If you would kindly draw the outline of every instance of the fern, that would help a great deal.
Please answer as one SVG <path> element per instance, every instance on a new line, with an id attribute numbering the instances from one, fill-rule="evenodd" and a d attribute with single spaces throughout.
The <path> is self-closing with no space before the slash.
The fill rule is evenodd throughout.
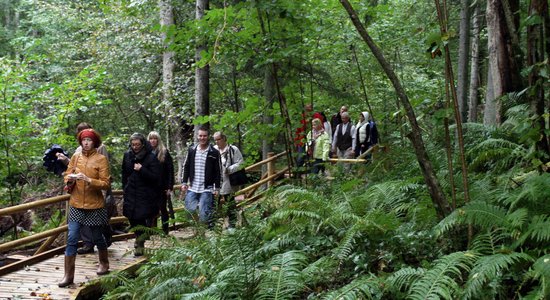
<path id="1" fill-rule="evenodd" d="M 330 282 L 334 279 L 334 277 L 338 271 L 339 261 L 329 256 L 323 256 L 316 261 L 308 265 L 302 272 L 305 280 L 305 284 L 309 286 L 313 286 Z"/>
<path id="2" fill-rule="evenodd" d="M 495 228 L 495 229 L 476 235 L 472 243 L 470 250 L 474 251 L 483 255 L 489 255 L 496 254 L 501 247 L 510 240 L 510 234 L 501 228 Z"/>
<path id="3" fill-rule="evenodd" d="M 289 251 L 273 257 L 268 264 L 261 277 L 258 287 L 258 294 L 255 295 L 254 299 L 288 299 L 292 298 L 302 291 L 305 287 L 302 275 L 302 270 L 307 264 L 307 259 L 304 253 L 300 251 Z"/>
<path id="4" fill-rule="evenodd" d="M 463 207 L 457 209 L 439 223 L 434 229 L 439 236 L 457 226 L 467 224 L 477 225 L 483 228 L 488 228 L 499 227 L 508 228 L 512 227 L 508 218 L 507 211 L 503 208 L 499 206 L 486 203 L 484 202 L 477 201 L 469 203 Z"/>
<path id="5" fill-rule="evenodd" d="M 503 274 L 507 274 L 508 269 L 515 264 L 522 262 L 532 262 L 533 258 L 527 254 L 523 253 L 511 252 L 513 253 L 499 253 L 482 257 L 478 259 L 471 271 L 463 293 L 463 299 L 478 299 L 485 292 L 483 288 L 489 286 L 488 283 L 502 279 Z"/>
<path id="6" fill-rule="evenodd" d="M 530 299 L 548 299 L 550 296 L 550 254 L 546 254 L 535 261 L 532 267 L 529 271 L 526 276 L 526 280 L 537 280 L 539 283 L 539 285 L 534 287 L 529 296 Z"/>
<path id="7" fill-rule="evenodd" d="M 470 168 L 475 170 L 487 167 L 495 167 L 498 169 L 506 169 L 513 165 L 519 161 L 522 161 L 527 154 L 526 150 L 520 145 L 504 139 L 489 138 L 481 142 L 470 149 L 467 154 L 471 159 Z"/>
<path id="8" fill-rule="evenodd" d="M 471 252 L 454 252 L 435 261 L 435 266 L 427 271 L 420 279 L 413 283 L 410 290 L 409 298 L 415 300 L 438 299 L 455 299 L 460 289 L 459 284 L 456 282 L 461 280 L 462 272 L 468 272 L 477 258 L 477 255 Z"/>
<path id="9" fill-rule="evenodd" d="M 426 272 L 426 270 L 422 268 L 416 268 L 407 267 L 399 270 L 395 272 L 386 280 L 389 285 L 389 289 L 394 289 L 398 291 L 408 291 L 411 285 L 422 277 Z"/>
<path id="10" fill-rule="evenodd" d="M 378 278 L 373 275 L 368 276 L 363 276 L 340 288 L 327 294 L 322 297 L 323 300 L 338 300 L 342 299 L 344 300 L 367 299 L 374 299 L 379 297 L 382 293 L 380 289 L 381 285 Z"/>

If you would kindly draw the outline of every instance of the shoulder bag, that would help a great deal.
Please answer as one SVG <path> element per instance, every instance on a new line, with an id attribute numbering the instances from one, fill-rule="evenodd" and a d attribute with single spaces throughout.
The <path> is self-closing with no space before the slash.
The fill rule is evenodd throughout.
<path id="1" fill-rule="evenodd" d="M 231 187 L 232 186 L 238 186 L 243 185 L 249 182 L 248 178 L 244 169 L 241 169 L 237 171 L 228 175 Z M 229 154 L 231 165 L 234 163 L 233 160 L 233 154 L 232 156 L 233 149 L 231 145 L 229 145 Z"/>

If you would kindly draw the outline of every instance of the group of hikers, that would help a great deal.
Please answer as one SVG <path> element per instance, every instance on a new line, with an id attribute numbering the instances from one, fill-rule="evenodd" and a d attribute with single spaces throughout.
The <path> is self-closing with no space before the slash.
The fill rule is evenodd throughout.
<path id="1" fill-rule="evenodd" d="M 311 173 L 317 174 L 325 171 L 325 166 L 330 157 L 335 157 L 343 159 L 364 158 L 370 158 L 368 150 L 378 143 L 378 132 L 376 124 L 370 114 L 366 111 L 359 113 L 358 117 L 359 121 L 354 125 L 351 120 L 347 106 L 342 106 L 339 111 L 328 120 L 324 112 L 314 112 L 311 104 L 304 105 L 304 111 L 301 116 L 300 126 L 296 129 L 294 141 L 298 155 L 297 162 L 297 167 L 309 166 Z M 306 135 L 309 128 L 310 130 Z"/>
<path id="2" fill-rule="evenodd" d="M 94 244 L 97 248 L 99 264 L 96 273 L 101 276 L 109 272 L 108 248 L 110 244 L 110 235 L 109 218 L 117 214 L 111 187 L 111 177 L 108 152 L 101 140 L 100 134 L 87 123 L 80 123 L 77 127 L 77 139 L 79 146 L 70 158 L 62 152 L 56 153 L 57 161 L 67 166 L 64 176 L 65 190 L 70 194 L 68 218 L 68 233 L 64 261 L 64 278 L 58 283 L 58 287 L 66 287 L 74 283 L 76 254 L 94 253 Z M 135 233 L 134 256 L 144 255 L 144 242 L 150 237 L 145 228 L 155 226 L 160 214 L 163 233 L 168 234 L 169 204 L 175 179 L 172 159 L 158 132 L 152 131 L 146 136 L 140 133 L 135 133 L 130 136 L 128 150 L 124 153 L 122 165 L 123 207 L 123 215 L 128 218 L 130 226 Z M 231 185 L 229 177 L 240 170 L 243 162 L 243 156 L 237 147 L 227 143 L 227 137 L 221 132 L 214 133 L 215 146 L 210 144 L 210 131 L 202 126 L 198 131 L 198 143 L 189 147 L 184 166 L 181 189 L 185 194 L 185 209 L 194 215 L 198 211 L 199 220 L 210 228 L 214 226 L 214 214 L 217 204 L 225 203 L 229 220 L 228 230 L 232 231 L 236 223 L 236 206 L 234 194 L 240 187 Z M 78 243 L 81 238 L 84 245 L 78 249 Z M 214 202 L 216 196 L 218 203 Z"/>
<path id="3" fill-rule="evenodd" d="M 111 177 L 108 152 L 98 132 L 88 123 L 80 123 L 77 127 L 77 139 L 79 146 L 70 158 L 62 151 L 55 153 L 56 161 L 66 167 L 64 174 L 65 190 L 70 194 L 68 218 L 68 235 L 66 244 L 64 266 L 64 277 L 58 285 L 64 288 L 74 283 L 76 254 L 94 253 L 94 245 L 98 250 L 99 265 L 96 274 L 101 275 L 109 273 L 108 249 L 111 236 L 110 217 L 118 215 L 111 189 Z M 128 149 L 124 154 L 122 164 L 123 212 L 135 234 L 134 256 L 144 255 L 144 245 L 149 236 L 146 228 L 155 226 L 159 215 L 165 235 L 169 232 L 170 199 L 175 181 L 173 161 L 158 132 L 152 131 L 146 136 L 137 132 L 130 136 Z M 193 215 L 198 212 L 198 219 L 210 229 L 214 227 L 215 211 L 221 209 L 221 203 L 225 204 L 229 223 L 227 230 L 231 232 L 236 224 L 236 204 L 234 194 L 241 186 L 231 178 L 242 170 L 243 157 L 238 147 L 228 144 L 226 135 L 219 131 L 212 135 L 216 145 L 210 143 L 210 130 L 201 126 L 197 131 L 197 143 L 188 149 L 183 169 L 181 190 L 185 195 L 185 209 Z M 309 166 L 312 173 L 324 172 L 326 163 L 330 157 L 347 158 L 365 157 L 369 148 L 378 143 L 378 132 L 375 124 L 368 112 L 361 112 L 357 124 L 352 124 L 347 107 L 343 106 L 329 121 L 323 112 L 313 112 L 313 105 L 305 105 L 300 122 L 301 126 L 296 131 L 295 143 L 298 153 L 298 166 Z M 78 243 L 82 238 L 83 246 L 78 249 Z"/>

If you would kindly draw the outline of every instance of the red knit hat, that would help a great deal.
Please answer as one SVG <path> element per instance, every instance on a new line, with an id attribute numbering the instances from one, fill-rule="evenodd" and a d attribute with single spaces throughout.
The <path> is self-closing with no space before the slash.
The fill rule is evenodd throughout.
<path id="1" fill-rule="evenodd" d="M 94 147 L 96 148 L 100 146 L 101 144 L 101 138 L 100 136 L 95 130 L 91 129 L 84 129 L 79 133 L 77 139 L 78 137 L 79 144 L 82 144 L 82 140 L 85 138 L 91 138 L 94 143 Z"/>

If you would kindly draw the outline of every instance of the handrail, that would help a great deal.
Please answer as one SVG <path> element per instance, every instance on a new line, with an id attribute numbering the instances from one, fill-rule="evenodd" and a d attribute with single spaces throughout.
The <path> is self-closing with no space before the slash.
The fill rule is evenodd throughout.
<path id="1" fill-rule="evenodd" d="M 280 153 L 270 157 L 257 163 L 251 165 L 245 168 L 245 171 L 249 171 L 259 166 L 277 159 L 278 158 L 286 154 L 286 151 Z"/>
<path id="2" fill-rule="evenodd" d="M 257 186 L 264 184 L 280 176 L 286 172 L 287 172 L 289 168 L 287 166 L 286 168 L 257 182 L 251 185 L 236 192 L 235 195 L 240 195 L 245 193 L 250 190 L 251 190 Z"/>
<path id="3" fill-rule="evenodd" d="M 9 215 L 19 212 L 38 207 L 65 201 L 69 199 L 70 195 L 66 194 L 67 195 L 61 195 L 52 197 L 31 202 L 17 205 L 0 209 L 0 216 Z"/>
<path id="4" fill-rule="evenodd" d="M 70 199 L 70 194 L 65 194 L 30 202 L 0 209 L 0 216 L 11 215 L 20 212 L 39 207 L 66 201 Z M 34 242 L 49 237 L 55 236 L 67 231 L 68 225 L 62 225 L 62 226 L 12 241 L 7 242 L 0 245 L 0 253 L 14 248 L 23 245 Z M 251 185 L 237 192 L 238 194 L 242 194 L 252 190 L 262 184 L 268 183 L 288 170 L 288 167 L 274 174 L 269 174 L 275 171 L 274 169 L 270 168 L 268 176 L 257 183 Z M 245 168 L 245 171 L 249 171 L 261 165 L 266 164 L 272 165 L 274 160 L 286 154 L 286 150 L 274 156 L 271 152 L 268 158 Z M 111 224 L 126 222 L 127 218 L 123 216 L 118 216 L 110 219 Z M 123 190 L 112 190 L 113 195 L 123 195 Z M 172 186 L 174 191 L 179 191 L 181 186 L 180 184 Z M 173 208 L 176 211 L 185 209 L 183 207 Z"/>

